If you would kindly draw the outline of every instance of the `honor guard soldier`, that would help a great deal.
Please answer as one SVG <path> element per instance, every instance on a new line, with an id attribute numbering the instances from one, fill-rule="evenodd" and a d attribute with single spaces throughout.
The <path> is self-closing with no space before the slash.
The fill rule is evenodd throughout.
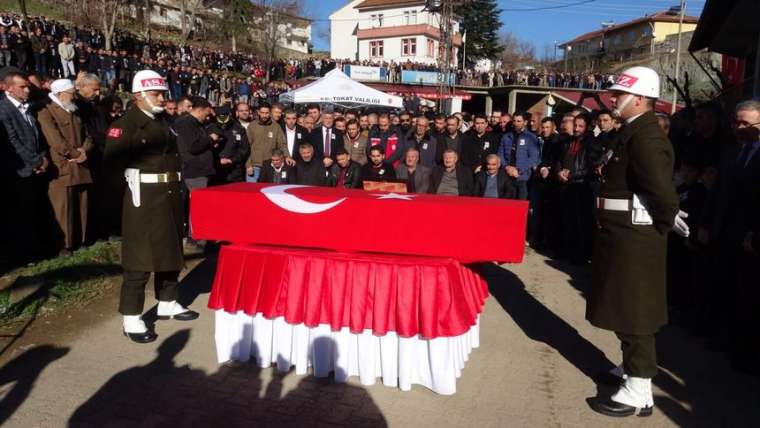
<path id="1" fill-rule="evenodd" d="M 194 320 L 199 314 L 185 308 L 176 302 L 179 272 L 184 266 L 182 239 L 182 214 L 180 210 L 180 161 L 175 138 L 163 116 L 167 87 L 165 79 L 152 70 L 142 70 L 134 76 L 132 88 L 134 103 L 122 118 L 114 122 L 107 132 L 104 161 L 114 180 L 126 180 L 128 187 L 124 197 L 122 219 L 122 264 L 124 271 L 119 310 L 123 317 L 124 335 L 137 343 L 149 343 L 157 338 L 156 333 L 147 327 L 141 317 L 145 296 L 145 286 L 153 272 L 158 303 L 157 314 L 159 319 Z"/>
<path id="2" fill-rule="evenodd" d="M 672 180 L 674 157 L 672 146 L 659 126 L 653 110 L 660 91 L 660 78 L 654 70 L 643 67 L 632 67 L 624 72 L 610 89 L 616 114 L 628 123 L 610 144 L 602 160 L 600 169 L 603 182 L 596 202 L 598 218 L 592 263 L 592 285 L 588 300 L 586 317 L 594 326 L 615 332 L 621 343 L 623 363 L 609 373 L 617 376 L 618 390 L 608 399 L 599 398 L 593 405 L 594 411 L 611 416 L 650 416 L 653 408 L 651 380 L 657 371 L 655 347 L 655 334 L 667 321 L 666 290 L 666 253 L 668 232 L 672 229 L 682 236 L 688 236 L 689 231 L 684 219 L 687 215 L 679 210 L 679 200 Z"/>

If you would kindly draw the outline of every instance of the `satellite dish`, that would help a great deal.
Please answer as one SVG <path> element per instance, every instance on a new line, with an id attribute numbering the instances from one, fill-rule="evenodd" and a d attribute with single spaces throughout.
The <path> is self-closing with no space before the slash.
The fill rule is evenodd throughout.
<path id="1" fill-rule="evenodd" d="M 426 9 L 432 12 L 436 12 L 441 10 L 443 7 L 443 0 L 426 0 Z"/>

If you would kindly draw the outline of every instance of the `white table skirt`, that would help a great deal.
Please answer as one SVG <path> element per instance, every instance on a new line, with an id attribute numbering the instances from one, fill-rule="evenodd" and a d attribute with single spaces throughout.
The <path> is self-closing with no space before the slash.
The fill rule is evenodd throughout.
<path id="1" fill-rule="evenodd" d="M 345 328 L 333 332 L 327 323 L 311 328 L 302 324 L 296 325 L 287 324 L 282 316 L 269 321 L 260 314 L 252 316 L 241 311 L 233 315 L 220 309 L 216 313 L 215 338 L 218 361 L 222 363 L 231 360 L 246 362 L 253 356 L 260 367 L 268 367 L 274 363 L 280 371 L 285 372 L 295 365 L 296 375 L 306 375 L 310 366 L 315 377 L 326 377 L 334 370 L 335 382 L 345 382 L 349 376 L 358 376 L 362 385 L 373 385 L 380 376 L 384 385 L 410 391 L 412 383 L 422 385 L 439 394 L 448 395 L 456 393 L 456 382 L 473 348 L 479 348 L 479 318 L 469 331 L 459 336 L 437 338 L 428 340 L 417 337 L 403 338 L 391 332 L 383 336 L 375 336 L 370 329 L 356 335 Z"/>

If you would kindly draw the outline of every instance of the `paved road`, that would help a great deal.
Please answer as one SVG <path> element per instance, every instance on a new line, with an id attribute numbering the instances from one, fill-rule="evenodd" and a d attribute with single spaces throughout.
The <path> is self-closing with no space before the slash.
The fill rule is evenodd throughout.
<path id="1" fill-rule="evenodd" d="M 205 308 L 208 287 L 213 273 L 213 260 L 202 261 L 183 279 L 184 297 L 203 313 L 198 321 L 190 323 L 167 321 L 156 324 L 160 340 L 147 346 L 134 345 L 120 335 L 120 318 L 115 314 L 116 290 L 84 308 L 41 319 L 0 360 L 0 424 L 10 427 L 90 426 L 95 427 L 226 426 L 300 426 L 495 427 L 724 426 L 728 427 L 755 426 L 760 418 L 760 383 L 733 373 L 722 355 L 704 351 L 699 343 L 674 327 L 660 334 L 661 371 L 655 381 L 657 410 L 651 418 L 615 420 L 592 413 L 585 400 L 599 392 L 591 378 L 600 368 L 618 361 L 620 356 L 613 334 L 595 329 L 584 321 L 584 288 L 588 278 L 585 271 L 571 269 L 531 253 L 522 265 L 486 269 L 492 293 L 482 317 L 481 347 L 473 352 L 460 380 L 456 396 L 438 396 L 419 386 L 406 393 L 379 385 L 364 388 L 356 380 L 344 385 L 293 374 L 280 375 L 271 369 L 259 369 L 250 364 L 218 366 L 213 351 L 213 314 Z"/>

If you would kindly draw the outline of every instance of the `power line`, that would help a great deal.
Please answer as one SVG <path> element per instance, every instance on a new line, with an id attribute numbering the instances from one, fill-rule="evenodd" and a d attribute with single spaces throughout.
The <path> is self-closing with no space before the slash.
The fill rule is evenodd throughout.
<path id="1" fill-rule="evenodd" d="M 552 6 L 546 6 L 530 8 L 502 8 L 501 11 L 520 12 L 537 11 L 567 8 L 591 3 L 592 3 L 598 0 L 584 0 L 573 3 L 560 4 Z"/>

